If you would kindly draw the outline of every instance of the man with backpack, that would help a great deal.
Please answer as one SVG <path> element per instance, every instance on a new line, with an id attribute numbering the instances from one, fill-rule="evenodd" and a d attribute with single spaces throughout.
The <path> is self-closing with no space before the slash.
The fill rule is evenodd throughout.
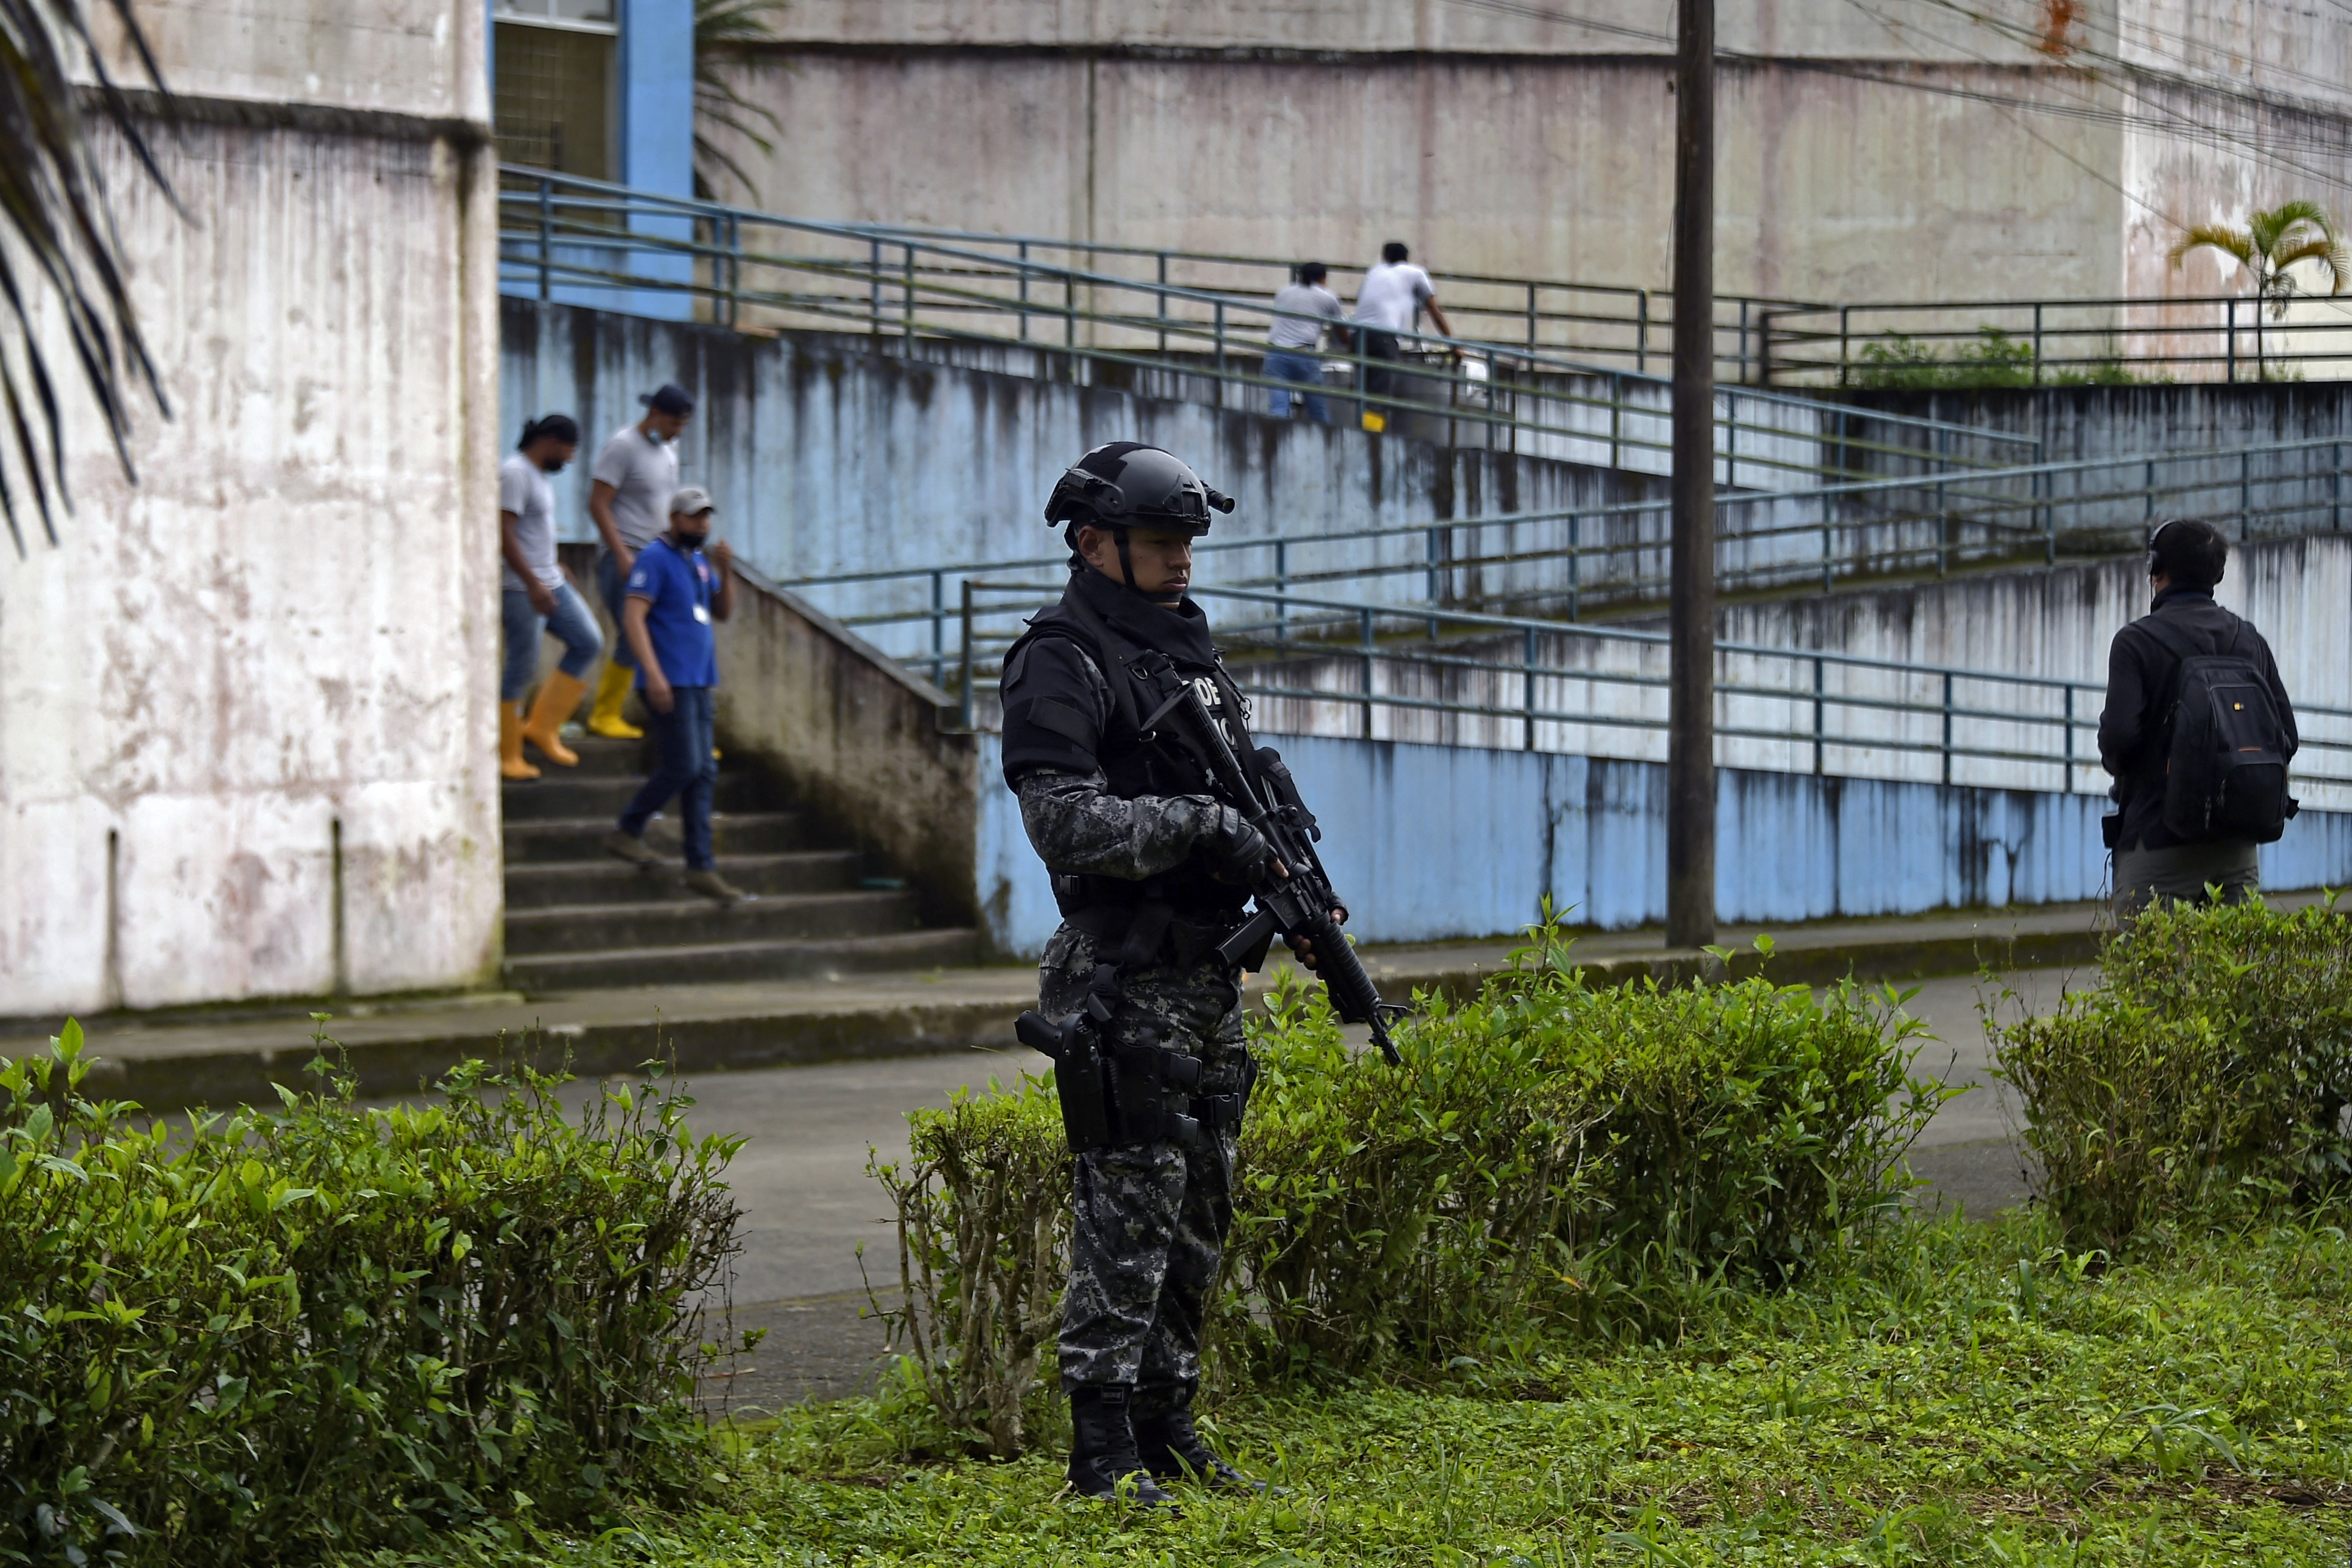
<path id="1" fill-rule="evenodd" d="M 2217 887 L 2225 902 L 2239 902 L 2259 890 L 2258 844 L 2277 841 L 2297 806 L 2287 791 L 2287 765 L 2298 746 L 2294 718 L 2268 644 L 2252 625 L 2216 604 L 2212 590 L 2222 580 L 2228 547 L 2221 533 L 2202 521 L 2171 520 L 2159 525 L 2147 542 L 2147 567 L 2154 597 L 2149 614 L 2119 630 L 2112 644 L 2106 699 L 2097 735 L 2102 764 L 2116 780 L 2109 793 L 2120 810 L 2102 821 L 2106 843 L 2114 852 L 2114 903 L 2119 918 L 2127 918 L 2158 898 L 2200 903 Z"/>

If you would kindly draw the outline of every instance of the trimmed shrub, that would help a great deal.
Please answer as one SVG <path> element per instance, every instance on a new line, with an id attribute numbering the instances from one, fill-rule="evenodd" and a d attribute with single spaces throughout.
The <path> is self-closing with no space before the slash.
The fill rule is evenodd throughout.
<path id="1" fill-rule="evenodd" d="M 1058 1331 L 1060 1293 L 1067 1270 L 1072 1171 L 1056 1099 L 1048 1084 L 1024 1076 L 1014 1092 L 971 1096 L 959 1090 L 944 1110 L 922 1110 L 910 1114 L 910 1165 L 905 1169 L 873 1159 L 868 1166 L 895 1204 L 901 1294 L 897 1311 L 874 1303 L 906 1350 L 924 1393 L 950 1429 L 1007 1457 L 1022 1452 L 1026 1441 L 1025 1402 L 1035 1384 L 1039 1358 Z"/>
<path id="2" fill-rule="evenodd" d="M 2022 1136 L 2040 1166 L 2042 1194 L 2074 1244 L 2112 1248 L 2166 1224 L 2241 1220 L 2278 1207 L 2306 1205 L 2342 1189 L 2352 1163 L 2344 1114 L 2352 1092 L 2352 926 L 2329 903 L 2278 913 L 2254 903 L 2205 907 L 2162 905 L 2143 913 L 2103 947 L 2103 986 L 2068 995 L 2051 1017 L 1987 1023 L 2001 1078 L 2018 1089 L 2026 1120 Z"/>
<path id="3" fill-rule="evenodd" d="M 1916 1025 L 1886 992 L 1777 987 L 1760 977 L 1724 986 L 1588 988 L 1549 926 L 1467 1007 L 1433 1000 L 1398 1034 L 1404 1067 L 1391 1071 L 1348 1046 L 1318 987 L 1285 986 L 1250 1024 L 1263 1070 L 1244 1130 L 1234 1228 L 1210 1331 L 1213 1363 L 1226 1384 L 1433 1368 L 1517 1336 L 1549 1333 L 1670 1335 L 1714 1291 L 1781 1284 L 1849 1244 L 1853 1229 L 1895 1208 L 1908 1184 L 1901 1155 L 1941 1100 L 1937 1087 L 1906 1080 Z M 914 1165 L 874 1167 L 898 1205 L 904 1303 L 898 1318 L 940 1414 L 975 1445 L 1010 1455 L 1021 1447 L 1020 1406 L 1057 1322 L 1055 1297 L 1066 1272 L 1068 1166 L 1052 1093 L 1033 1081 L 1018 1090 L 913 1115 Z"/>
<path id="4" fill-rule="evenodd" d="M 281 1088 L 282 1108 L 141 1124 L 131 1104 L 85 1100 L 81 1031 L 70 1023 L 48 1056 L 0 1063 L 0 1562 L 258 1564 L 416 1538 L 487 1515 L 529 1511 L 548 1522 L 593 1521 L 614 1489 L 676 1493 L 707 1484 L 711 1452 L 693 1405 L 699 1292 L 722 1278 L 738 1215 L 719 1176 L 736 1145 L 685 1133 L 686 1099 L 659 1082 L 608 1086 L 571 1121 L 554 1094 L 562 1079 L 468 1063 L 441 1083 L 442 1104 L 384 1111 L 356 1108 L 348 1080 L 307 1095 Z"/>

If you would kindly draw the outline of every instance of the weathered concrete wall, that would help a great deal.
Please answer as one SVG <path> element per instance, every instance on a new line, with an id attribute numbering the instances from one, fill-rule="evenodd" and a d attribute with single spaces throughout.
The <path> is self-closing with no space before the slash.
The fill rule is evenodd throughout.
<path id="1" fill-rule="evenodd" d="M 733 144 L 757 190 L 727 193 L 786 212 L 1360 265 L 1393 236 L 1446 269 L 1660 287 L 1668 277 L 1672 12 L 1634 5 L 1575 7 L 1602 24 L 1462 5 L 1236 0 L 1207 5 L 1066 5 L 1046 0 L 828 0 L 792 6 L 771 43 L 743 55 L 738 81 L 782 122 L 772 153 Z M 2213 293 L 2243 286 L 2208 256 L 2175 272 L 2165 255 L 2183 229 L 2299 194 L 2339 204 L 2352 179 L 2345 118 L 2352 51 L 2326 10 L 2277 0 L 2116 0 L 2092 6 L 2006 0 L 1967 12 L 1751 1 L 1720 7 L 1717 276 L 1722 289 L 1831 301 Z"/>
<path id="2" fill-rule="evenodd" d="M 1151 440 L 1189 457 L 1209 481 L 1240 498 L 1239 509 L 1217 522 L 1215 538 L 1259 538 L 1355 526 L 1413 526 L 1441 518 L 1608 503 L 1658 492 L 1656 480 L 1509 454 L 1456 450 L 1090 387 L 891 357 L 834 339 L 789 335 L 772 339 L 503 298 L 502 421 L 509 442 L 530 413 L 561 409 L 579 418 L 588 439 L 582 461 L 556 479 L 560 523 L 567 538 L 592 538 L 585 505 L 593 451 L 611 431 L 643 415 L 635 398 L 664 381 L 677 381 L 698 397 L 698 415 L 680 443 L 682 474 L 714 491 L 722 531 L 751 565 L 776 580 L 1059 555 L 1059 535 L 1043 523 L 1043 504 L 1060 471 L 1092 444 L 1117 439 Z M 819 606 L 842 616 L 930 604 L 928 579 L 883 587 L 821 590 Z M 1385 541 L 1370 559 L 1401 568 L 1426 562 L 1426 542 L 1417 535 Z M 878 646 L 912 654 L 929 645 L 920 627 L 872 630 Z M 1203 574 L 1270 572 L 1270 552 L 1215 560 Z M 1415 577 L 1388 578 L 1376 591 L 1410 597 Z"/>
<path id="3" fill-rule="evenodd" d="M 1655 763 L 1315 737 L 1276 740 L 1326 831 L 1319 851 L 1354 915 L 1349 928 L 1364 942 L 1411 942 L 1513 934 L 1534 920 L 1547 893 L 1574 925 L 1623 930 L 1664 917 L 1664 767 Z M 2093 899 L 2105 894 L 2107 868 L 2097 821 L 2105 805 L 2097 797 L 1726 769 L 1719 777 L 1717 914 L 1726 921 L 1763 923 Z M 1020 826 L 1017 803 L 999 780 L 981 797 L 980 876 L 992 939 L 1005 951 L 1038 953 L 1057 920 L 1046 878 Z M 2342 884 L 2352 876 L 2352 816 L 2306 810 L 2263 856 L 2263 885 L 2277 891 Z M 1002 756 L 994 735 L 983 737 L 982 777 L 994 780 Z"/>
<path id="4" fill-rule="evenodd" d="M 221 99 L 258 104 L 379 112 L 481 125 L 488 119 L 484 6 L 446 0 L 373 0 L 357 6 L 327 0 L 139 0 L 135 12 L 173 91 L 193 100 Z M 119 80 L 140 80 L 137 65 L 125 48 L 119 22 L 110 7 L 92 7 L 89 20 Z"/>
<path id="5" fill-rule="evenodd" d="M 337 5 L 253 3 L 142 8 L 156 28 L 167 78 L 190 93 L 186 123 L 155 147 L 191 218 L 176 217 L 115 147 L 107 155 L 141 312 L 175 417 L 142 414 L 131 448 L 142 482 L 128 486 L 76 392 L 68 469 L 79 508 L 21 560 L 0 559 L 0 1015 L 464 986 L 491 975 L 498 956 L 500 874 L 493 735 L 496 667 L 494 228 L 488 156 L 458 120 L 482 120 L 480 5 L 415 3 L 358 17 Z"/>
<path id="6" fill-rule="evenodd" d="M 1955 747 L 1995 755 L 1954 758 L 1952 780 L 1993 789 L 2104 792 L 2109 781 L 2096 766 L 2095 729 L 2113 635 L 2146 610 L 2147 591 L 2138 558 L 1959 577 L 1924 584 L 1729 603 L 1718 612 L 1718 635 L 1730 642 L 1925 666 L 2077 681 L 2073 777 L 2063 767 L 2064 693 L 1998 680 L 1955 680 Z M 2298 763 L 2297 793 L 2308 807 L 2352 812 L 2352 537 L 2330 534 L 2236 549 L 2219 598 L 2265 632 L 2299 717 L 2306 749 Z M 1559 632 L 1538 636 L 1539 668 L 1648 677 L 1647 686 L 1548 674 L 1535 680 L 1538 711 L 1592 716 L 1593 722 L 1541 718 L 1534 726 L 1534 750 L 1664 762 L 1664 649 Z M 1942 682 L 1935 675 L 1829 665 L 1822 670 L 1827 772 L 1927 783 L 1941 779 Z M 1370 734 L 1376 738 L 1516 750 L 1526 745 L 1521 639 L 1449 644 L 1449 654 L 1499 664 L 1500 671 L 1377 664 L 1376 692 L 1498 711 L 1482 715 L 1374 705 Z M 1718 715 L 1718 761 L 1727 768 L 1802 773 L 1812 769 L 1812 671 L 1807 662 L 1747 654 L 1726 662 Z M 1331 700 L 1263 697 L 1256 727 L 1266 733 L 1344 737 L 1362 734 L 1361 660 L 1339 651 L 1244 671 L 1244 683 L 1333 693 Z M 1909 713 L 1842 705 L 1839 698 L 1913 705 Z M 1662 621 L 1633 623 L 1655 632 Z"/>
<path id="7" fill-rule="evenodd" d="M 892 661 L 797 596 L 744 570 L 735 616 L 718 628 L 721 676 L 717 719 L 727 746 L 750 751 L 790 785 L 798 802 L 849 833 L 917 886 L 928 921 L 970 925 L 978 915 L 975 849 L 974 737 L 952 730 L 955 711 L 942 693 L 903 673 Z"/>

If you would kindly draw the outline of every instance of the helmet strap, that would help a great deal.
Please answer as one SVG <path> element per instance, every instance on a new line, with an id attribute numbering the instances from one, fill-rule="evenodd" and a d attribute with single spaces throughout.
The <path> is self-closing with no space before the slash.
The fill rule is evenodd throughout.
<path id="1" fill-rule="evenodd" d="M 1130 591 L 1141 592 L 1136 583 L 1129 547 L 1129 534 L 1127 527 L 1119 526 L 1113 528 L 1116 546 L 1122 570 L 1124 584 Z"/>

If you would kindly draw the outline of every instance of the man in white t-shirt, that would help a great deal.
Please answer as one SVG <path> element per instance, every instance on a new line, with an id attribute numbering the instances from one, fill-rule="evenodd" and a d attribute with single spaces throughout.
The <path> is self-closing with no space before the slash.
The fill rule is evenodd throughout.
<path id="1" fill-rule="evenodd" d="M 603 446 L 591 470 L 592 486 L 589 508 L 602 543 L 595 565 L 598 591 L 617 629 L 625 608 L 624 589 L 639 550 L 667 528 L 667 500 L 680 486 L 676 443 L 695 410 L 692 397 L 672 382 L 639 399 L 647 411 L 642 421 L 615 432 Z M 621 709 L 635 678 L 626 640 L 616 638 L 595 697 L 588 727 L 594 733 L 618 738 L 640 738 L 644 730 L 623 720 Z"/>
<path id="2" fill-rule="evenodd" d="M 1372 397 L 1395 396 L 1398 385 L 1396 372 L 1388 367 L 1399 360 L 1398 337 L 1416 331 L 1418 312 L 1425 308 L 1440 333 L 1451 338 L 1454 333 L 1434 298 L 1433 283 L 1425 269 L 1409 263 L 1409 250 L 1402 242 L 1391 242 L 1383 246 L 1381 263 L 1369 269 L 1360 287 L 1352 319 L 1360 329 L 1365 358 L 1387 363 L 1366 366 L 1365 389 Z"/>
<path id="3" fill-rule="evenodd" d="M 1320 389 L 1323 381 L 1321 361 L 1315 355 L 1327 322 L 1339 323 L 1345 310 L 1339 298 L 1324 286 L 1328 271 L 1320 262 L 1308 262 L 1297 268 L 1297 281 L 1278 291 L 1273 303 L 1277 313 L 1270 329 L 1264 373 L 1269 379 Z M 1319 423 L 1330 423 L 1328 407 L 1318 390 L 1299 395 L 1308 418 Z M 1276 387 L 1271 393 L 1271 414 L 1276 418 L 1287 418 L 1293 395 L 1286 387 Z M 1346 329 L 1334 325 L 1331 329 L 1344 341 Z"/>
<path id="4" fill-rule="evenodd" d="M 517 450 L 499 467 L 504 655 L 500 683 L 500 761 L 502 777 L 521 781 L 538 778 L 541 770 L 526 759 L 522 747 L 528 740 L 549 762 L 574 766 L 580 758 L 561 740 L 561 730 L 575 712 L 603 643 L 595 620 L 558 561 L 553 496 L 547 478 L 571 463 L 581 439 L 576 423 L 566 414 L 551 413 L 527 423 Z M 543 684 L 527 718 L 520 705 L 538 668 L 541 636 L 551 632 L 567 645 L 558 667 Z"/>

